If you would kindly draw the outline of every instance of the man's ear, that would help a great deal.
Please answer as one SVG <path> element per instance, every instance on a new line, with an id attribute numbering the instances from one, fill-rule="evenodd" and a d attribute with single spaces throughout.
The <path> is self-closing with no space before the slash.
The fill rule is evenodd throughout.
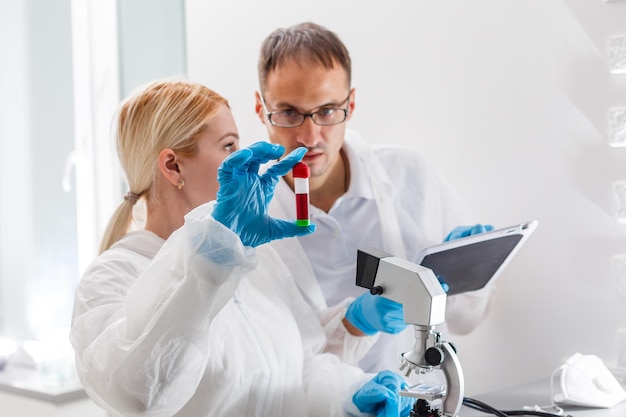
<path id="1" fill-rule="evenodd" d="M 356 91 L 354 87 L 350 90 L 350 97 L 348 109 L 349 109 L 347 120 L 351 120 L 352 114 L 355 108 L 356 100 L 355 101 Z"/>
<path id="2" fill-rule="evenodd" d="M 159 154 L 158 159 L 158 166 L 159 170 L 166 180 L 172 184 L 176 186 L 181 183 L 182 177 L 182 173 L 179 164 L 179 160 L 177 154 L 171 149 L 167 148 L 162 150 Z"/>
<path id="3" fill-rule="evenodd" d="M 265 113 L 261 100 L 260 94 L 257 90 L 255 93 L 255 111 L 260 120 L 262 124 L 265 124 Z"/>

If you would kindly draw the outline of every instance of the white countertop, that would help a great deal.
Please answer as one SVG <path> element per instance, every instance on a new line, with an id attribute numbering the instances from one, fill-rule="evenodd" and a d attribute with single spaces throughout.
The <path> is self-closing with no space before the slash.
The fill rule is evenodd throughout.
<path id="1" fill-rule="evenodd" d="M 32 398 L 57 404 L 63 403 L 80 399 L 86 398 L 86 394 L 83 389 L 75 373 L 67 373 L 56 375 L 50 375 L 43 374 L 36 369 L 8 364 L 4 369 L 0 371 L 0 391 L 21 395 Z"/>
<path id="2" fill-rule="evenodd" d="M 520 410 L 525 406 L 532 406 L 537 405 L 542 406 L 550 404 L 550 398 L 551 392 L 549 379 L 535 382 L 501 390 L 487 394 L 472 397 L 500 410 Z M 563 416 L 570 414 L 574 417 L 622 417 L 626 416 L 626 400 L 610 409 L 589 408 L 574 406 L 561 406 L 565 411 Z M 459 417 L 474 417 L 493 416 L 476 410 L 463 406 L 460 411 Z M 555 410 L 548 409 L 548 413 Z"/>

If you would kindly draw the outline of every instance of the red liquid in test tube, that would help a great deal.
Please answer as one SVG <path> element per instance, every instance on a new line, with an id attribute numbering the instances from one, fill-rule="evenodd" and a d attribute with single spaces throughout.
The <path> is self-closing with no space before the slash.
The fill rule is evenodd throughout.
<path id="1" fill-rule="evenodd" d="M 310 171 L 308 165 L 302 162 L 300 162 L 293 167 L 294 189 L 296 197 L 296 224 L 299 226 L 310 226 L 309 207 L 309 183 Z"/>

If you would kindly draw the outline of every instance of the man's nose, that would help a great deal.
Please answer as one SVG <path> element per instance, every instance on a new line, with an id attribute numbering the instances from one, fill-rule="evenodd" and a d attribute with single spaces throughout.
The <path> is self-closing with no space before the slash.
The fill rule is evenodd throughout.
<path id="1" fill-rule="evenodd" d="M 310 148 L 314 147 L 319 141 L 321 136 L 320 133 L 320 127 L 313 122 L 312 117 L 306 117 L 303 123 L 299 128 L 298 137 L 298 142 L 307 147 Z"/>

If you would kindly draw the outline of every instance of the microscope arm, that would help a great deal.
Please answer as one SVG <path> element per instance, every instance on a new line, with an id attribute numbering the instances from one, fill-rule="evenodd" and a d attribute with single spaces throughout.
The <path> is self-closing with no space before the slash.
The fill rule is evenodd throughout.
<path id="1" fill-rule="evenodd" d="M 464 394 L 464 379 L 462 369 L 457 355 L 454 349 L 450 343 L 444 341 L 440 343 L 440 347 L 444 352 L 444 360 L 440 367 L 445 377 L 447 384 L 447 393 L 443 400 L 443 412 L 445 416 L 457 416 L 461 408 Z"/>

